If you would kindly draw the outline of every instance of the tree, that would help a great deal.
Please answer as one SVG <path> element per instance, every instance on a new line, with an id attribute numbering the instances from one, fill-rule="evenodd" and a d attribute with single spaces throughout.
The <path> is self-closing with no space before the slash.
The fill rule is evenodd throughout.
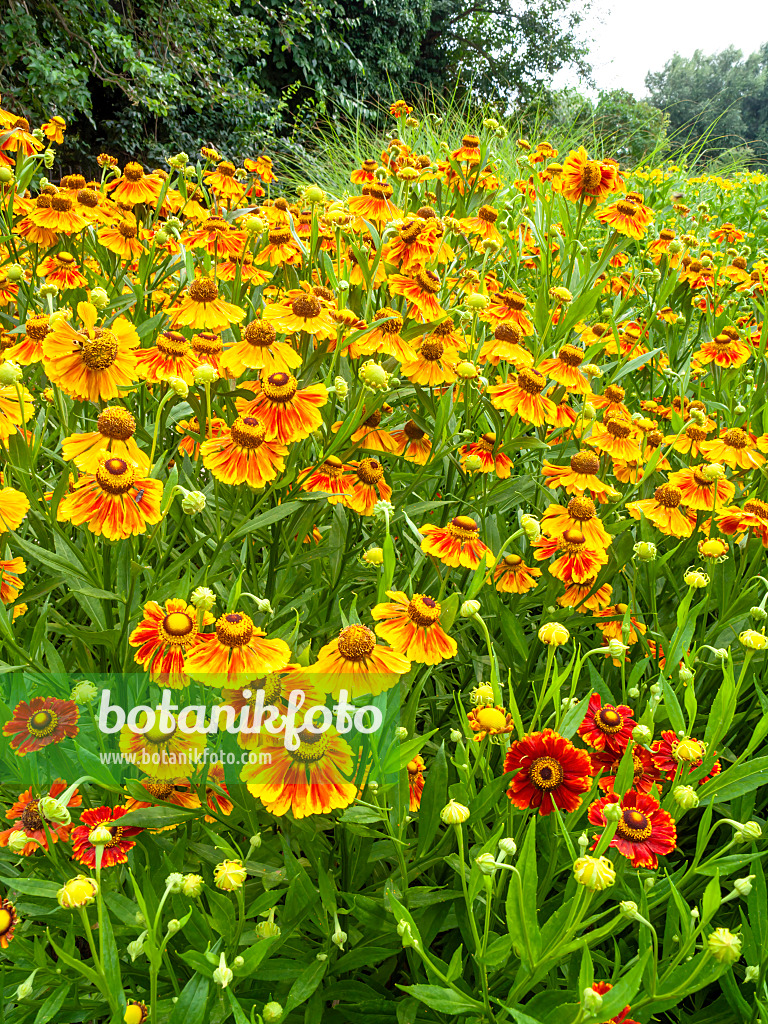
<path id="1" fill-rule="evenodd" d="M 744 60 L 740 50 L 731 47 L 719 53 L 707 56 L 697 50 L 690 59 L 676 54 L 660 72 L 647 74 L 646 83 L 652 104 L 666 113 L 670 120 L 670 136 L 675 146 L 682 150 L 690 148 L 702 158 L 709 159 L 727 150 L 749 146 L 760 160 L 768 159 L 768 43 Z"/>

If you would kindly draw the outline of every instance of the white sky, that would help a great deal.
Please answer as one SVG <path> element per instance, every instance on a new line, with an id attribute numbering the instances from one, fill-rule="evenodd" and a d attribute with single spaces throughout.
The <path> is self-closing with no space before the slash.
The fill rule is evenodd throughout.
<path id="1" fill-rule="evenodd" d="M 646 95 L 644 80 L 648 71 L 659 71 L 676 52 L 688 58 L 698 49 L 707 54 L 719 52 L 732 45 L 742 50 L 744 56 L 756 51 L 761 44 L 768 41 L 768 7 L 763 0 L 628 0 L 596 0 L 593 13 L 582 27 L 584 36 L 595 39 L 590 49 L 593 74 L 598 89 L 625 88 L 639 98 Z M 575 87 L 588 94 L 573 72 L 562 72 L 553 80 L 556 88 Z"/>

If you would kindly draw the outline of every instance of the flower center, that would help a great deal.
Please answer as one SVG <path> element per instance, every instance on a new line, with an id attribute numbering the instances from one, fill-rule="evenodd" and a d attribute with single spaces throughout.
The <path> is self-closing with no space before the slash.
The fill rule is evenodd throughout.
<path id="1" fill-rule="evenodd" d="M 128 222 L 123 222 L 118 226 L 118 230 L 122 237 L 128 239 L 134 239 L 137 235 L 137 229 L 135 225 Z"/>
<path id="2" fill-rule="evenodd" d="M 380 481 L 384 475 L 384 468 L 378 460 L 370 458 L 364 458 L 358 463 L 357 470 L 357 474 L 361 482 L 370 486 L 374 485 Z"/>
<path id="3" fill-rule="evenodd" d="M 291 752 L 291 756 L 296 760 L 306 763 L 315 763 L 321 760 L 325 753 L 328 745 L 329 740 L 328 733 L 324 732 L 318 733 L 302 730 L 299 734 L 301 738 L 298 748 Z"/>
<path id="4" fill-rule="evenodd" d="M 570 517 L 575 520 L 582 522 L 588 521 L 596 517 L 596 509 L 594 503 L 591 499 L 581 496 L 574 496 L 570 500 L 567 506 L 567 510 Z"/>
<path id="5" fill-rule="evenodd" d="M 493 451 L 496 443 L 496 434 L 492 432 L 489 432 L 482 435 L 478 442 L 479 447 L 484 451 L 489 453 Z"/>
<path id="6" fill-rule="evenodd" d="M 115 361 L 118 351 L 118 340 L 112 331 L 96 327 L 93 332 L 93 337 L 84 337 L 81 350 L 83 363 L 91 370 L 104 370 L 110 367 Z"/>
<path id="7" fill-rule="evenodd" d="M 491 731 L 499 731 L 505 729 L 507 723 L 506 716 L 503 711 L 495 707 L 484 707 L 477 711 L 475 718 L 477 722 L 483 729 Z"/>
<path id="8" fill-rule="evenodd" d="M 186 338 L 178 332 L 168 331 L 159 336 L 157 340 L 157 349 L 164 355 L 177 358 L 184 357 L 187 353 L 189 348 L 189 344 Z"/>
<path id="9" fill-rule="evenodd" d="M 670 484 L 663 484 L 656 488 L 654 495 L 656 502 L 668 508 L 677 508 L 680 504 L 682 500 L 682 493 L 680 489 Z"/>
<path id="10" fill-rule="evenodd" d="M 517 326 L 510 322 L 506 322 L 498 325 L 495 329 L 494 334 L 495 339 L 504 342 L 515 345 L 519 343 L 521 336 L 521 332 Z"/>
<path id="11" fill-rule="evenodd" d="M 638 207 L 635 203 L 621 200 L 616 203 L 616 207 L 617 212 L 626 217 L 632 217 L 636 215 L 638 211 Z"/>
<path id="12" fill-rule="evenodd" d="M 24 809 L 21 816 L 21 822 L 25 830 L 34 832 L 43 828 L 43 820 L 39 812 L 39 802 L 35 800 L 29 803 Z"/>
<path id="13" fill-rule="evenodd" d="M 539 371 L 533 368 L 525 367 L 520 370 L 517 380 L 518 387 L 527 393 L 535 396 L 541 394 L 546 385 L 546 377 Z"/>
<path id="14" fill-rule="evenodd" d="M 162 623 L 161 632 L 167 642 L 176 646 L 184 646 L 197 630 L 197 623 L 191 616 L 184 612 L 174 612 L 165 616 Z"/>
<path id="15" fill-rule="evenodd" d="M 575 529 L 568 529 L 563 534 L 558 543 L 558 549 L 569 555 L 574 555 L 579 553 L 586 543 L 586 539 L 581 530 Z"/>
<path id="16" fill-rule="evenodd" d="M 724 443 L 731 448 L 740 449 L 746 448 L 749 443 L 749 436 L 745 431 L 738 428 L 733 428 L 726 431 L 722 438 Z"/>
<path id="17" fill-rule="evenodd" d="M 375 637 L 372 631 L 364 625 L 354 624 L 342 629 L 338 639 L 338 650 L 344 659 L 357 662 L 366 660 L 373 651 L 376 645 Z"/>
<path id="18" fill-rule="evenodd" d="M 602 179 L 602 167 L 599 161 L 588 161 L 583 167 L 581 175 L 581 181 L 584 191 L 590 194 L 595 194 L 600 186 Z"/>
<path id="19" fill-rule="evenodd" d="M 374 314 L 374 321 L 390 318 L 378 328 L 384 333 L 395 335 L 399 334 L 403 327 L 403 320 L 395 310 L 385 306 Z"/>
<path id="20" fill-rule="evenodd" d="M 378 427 L 381 422 L 382 416 L 382 412 L 380 409 L 374 411 L 371 415 L 364 420 L 362 425 L 366 427 L 373 428 Z"/>
<path id="21" fill-rule="evenodd" d="M 707 436 L 707 431 L 700 427 L 694 424 L 688 424 L 685 429 L 685 434 L 690 440 L 698 442 L 703 441 Z"/>
<path id="22" fill-rule="evenodd" d="M 194 337 L 191 344 L 192 349 L 199 357 L 208 357 L 220 355 L 223 350 L 223 343 L 220 337 L 214 333 L 202 332 Z"/>
<path id="23" fill-rule="evenodd" d="M 571 367 L 578 367 L 583 361 L 585 354 L 574 346 L 566 345 L 559 350 L 558 357 L 560 361 Z"/>
<path id="24" fill-rule="evenodd" d="M 649 839 L 652 833 L 652 827 L 651 823 L 645 814 L 635 809 L 625 809 L 619 819 L 617 831 L 622 837 L 631 841 L 639 842 Z"/>
<path id="25" fill-rule="evenodd" d="M 25 327 L 26 336 L 37 342 L 42 341 L 48 333 L 50 329 L 50 321 L 48 316 L 44 314 L 36 314 L 27 321 Z"/>
<path id="26" fill-rule="evenodd" d="M 744 503 L 744 511 L 753 515 L 763 520 L 768 520 L 768 504 L 758 499 L 751 499 Z"/>
<path id="27" fill-rule="evenodd" d="M 438 622 L 441 614 L 441 605 L 432 598 L 426 596 L 415 594 L 408 604 L 408 616 L 417 626 L 427 628 Z"/>
<path id="28" fill-rule="evenodd" d="M 165 800 L 173 793 L 174 789 L 173 783 L 162 780 L 150 780 L 142 783 L 143 787 L 149 795 L 157 799 Z"/>
<path id="29" fill-rule="evenodd" d="M 247 615 L 235 612 L 223 614 L 217 621 L 215 628 L 218 640 L 223 645 L 231 648 L 244 646 L 248 644 L 253 637 L 254 629 L 253 622 Z"/>
<path id="30" fill-rule="evenodd" d="M 526 303 L 524 296 L 519 293 L 512 291 L 500 293 L 497 297 L 508 309 L 519 312 L 524 310 Z"/>
<path id="31" fill-rule="evenodd" d="M 632 424 L 628 421 L 616 418 L 612 418 L 605 424 L 607 432 L 613 437 L 623 439 L 630 436 L 632 429 Z"/>
<path id="32" fill-rule="evenodd" d="M 97 429 L 103 436 L 111 439 L 124 441 L 133 436 L 136 428 L 136 422 L 131 413 L 120 407 L 112 406 L 104 409 L 97 418 Z"/>
<path id="33" fill-rule="evenodd" d="M 218 297 L 218 288 L 217 284 L 214 280 L 206 278 L 202 278 L 195 281 L 190 285 L 188 293 L 189 298 L 195 302 L 201 303 L 214 302 Z"/>
<path id="34" fill-rule="evenodd" d="M 308 295 L 301 295 L 293 300 L 291 306 L 292 313 L 296 316 L 303 319 L 311 319 L 319 316 L 322 310 L 321 304 L 316 297 Z"/>
<path id="35" fill-rule="evenodd" d="M 463 541 L 468 541 L 476 539 L 479 533 L 479 526 L 474 520 L 466 516 L 459 516 L 452 519 L 447 528 L 449 535 L 456 539 Z"/>
<path id="36" fill-rule="evenodd" d="M 560 763 L 552 757 L 544 756 L 535 759 L 531 764 L 529 770 L 529 778 L 535 787 L 543 791 L 549 791 L 554 789 L 564 781 L 564 772 Z"/>
<path id="37" fill-rule="evenodd" d="M 272 374 L 265 380 L 261 382 L 262 390 L 263 394 L 271 401 L 278 403 L 285 403 L 290 401 L 296 393 L 298 387 L 296 378 L 291 374 L 284 372 L 277 372 Z"/>
<path id="38" fill-rule="evenodd" d="M 423 358 L 428 361 L 439 361 L 442 357 L 444 353 L 444 346 L 442 341 L 433 334 L 424 339 L 420 345 L 419 350 Z"/>
<path id="39" fill-rule="evenodd" d="M 270 322 L 259 319 L 249 323 L 244 332 L 243 339 L 252 346 L 266 348 L 271 346 L 276 340 L 276 331 L 274 327 Z"/>
<path id="40" fill-rule="evenodd" d="M 596 474 L 599 468 L 599 459 L 594 453 L 583 451 L 571 456 L 570 463 L 570 467 L 573 472 L 585 475 L 592 475 Z"/>
<path id="41" fill-rule="evenodd" d="M 15 923 L 15 917 L 9 910 L 4 907 L 0 908 L 0 936 L 5 936 Z"/>
<path id="42" fill-rule="evenodd" d="M 124 169 L 123 175 L 126 180 L 134 183 L 140 181 L 144 176 L 143 168 L 137 163 L 131 162 L 126 165 Z"/>
<path id="43" fill-rule="evenodd" d="M 156 716 L 155 721 L 150 729 L 144 735 L 147 742 L 157 745 L 167 743 L 174 735 L 176 731 L 176 724 L 174 720 L 169 730 L 163 730 L 160 725 L 160 716 Z"/>
<path id="44" fill-rule="evenodd" d="M 58 194 L 50 198 L 50 207 L 59 212 L 67 212 L 71 211 L 74 205 L 70 197 Z"/>
<path id="45" fill-rule="evenodd" d="M 498 211 L 492 207 L 484 205 L 479 208 L 478 213 L 478 218 L 486 223 L 494 224 L 498 217 Z"/>
<path id="46" fill-rule="evenodd" d="M 523 561 L 522 557 L 516 554 L 512 554 L 504 557 L 504 562 L 509 568 L 514 568 L 520 565 Z"/>
<path id="47" fill-rule="evenodd" d="M 230 430 L 231 439 L 240 447 L 247 449 L 258 449 L 264 441 L 266 431 L 264 426 L 258 418 L 250 416 L 242 417 L 236 419 Z"/>
<path id="48" fill-rule="evenodd" d="M 413 420 L 407 420 L 403 427 L 403 431 L 408 439 L 412 441 L 420 440 L 425 436 L 425 432 L 420 428 L 416 424 Z"/>
<path id="49" fill-rule="evenodd" d="M 431 295 L 435 295 L 440 291 L 441 283 L 438 277 L 434 272 L 423 269 L 419 269 L 414 272 L 413 278 L 418 284 L 422 292 L 425 292 Z"/>
<path id="50" fill-rule="evenodd" d="M 609 734 L 614 734 L 620 731 L 623 726 L 623 718 L 619 712 L 611 705 L 605 705 L 601 709 L 596 718 L 596 723 L 600 731 Z"/>
<path id="51" fill-rule="evenodd" d="M 96 479 L 102 490 L 110 494 L 115 495 L 127 493 L 133 485 L 135 477 L 135 470 L 124 460 L 120 458 L 109 458 L 100 464 L 96 471 Z"/>

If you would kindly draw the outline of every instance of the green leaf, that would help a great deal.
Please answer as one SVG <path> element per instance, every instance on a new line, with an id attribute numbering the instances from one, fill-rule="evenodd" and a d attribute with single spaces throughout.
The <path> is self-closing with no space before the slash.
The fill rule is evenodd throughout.
<path id="1" fill-rule="evenodd" d="M 587 713 L 592 692 L 591 689 L 585 697 L 574 706 L 568 709 L 561 722 L 558 731 L 565 739 L 570 739 L 577 731 Z"/>
<path id="2" fill-rule="evenodd" d="M 511 874 L 506 903 L 506 921 L 516 950 L 522 960 L 537 962 L 541 951 L 541 936 L 537 916 L 537 900 L 538 878 L 536 847 L 536 816 L 530 820 L 516 868 Z"/>
<path id="3" fill-rule="evenodd" d="M 66 1000 L 71 987 L 68 983 L 55 985 L 56 986 L 43 1003 L 34 1019 L 34 1024 L 46 1024 L 55 1018 Z"/>
<path id="4" fill-rule="evenodd" d="M 288 994 L 285 1006 L 286 1015 L 307 1000 L 318 987 L 327 969 L 329 961 L 320 961 L 314 960 L 305 968 L 293 984 Z"/>
<path id="5" fill-rule="evenodd" d="M 699 791 L 702 804 L 706 804 L 713 800 L 720 802 L 728 801 L 753 791 L 761 786 L 768 784 L 768 756 L 764 756 L 742 764 L 733 766 L 702 785 Z"/>
<path id="6" fill-rule="evenodd" d="M 181 824 L 193 819 L 199 818 L 202 812 L 195 814 L 191 814 L 176 807 L 170 806 L 159 806 L 137 809 L 126 814 L 121 820 L 121 825 L 144 828 L 155 828 Z"/>
<path id="7" fill-rule="evenodd" d="M 202 1024 L 206 1019 L 206 1010 L 210 985 L 209 980 L 197 972 L 185 986 L 176 1003 L 168 1020 L 168 1024 Z"/>
<path id="8" fill-rule="evenodd" d="M 482 1011 L 483 1009 L 482 1003 L 476 1001 L 465 995 L 450 989 L 432 985 L 419 984 L 408 986 L 397 986 L 436 1011 L 456 1015 Z"/>
<path id="9" fill-rule="evenodd" d="M 288 501 L 272 508 L 246 521 L 230 535 L 230 540 L 234 540 L 260 529 L 274 524 L 291 515 L 302 507 L 303 502 L 295 501 Z"/>
<path id="10" fill-rule="evenodd" d="M 418 835 L 417 856 L 421 855 L 430 846 L 433 839 L 438 830 L 439 814 L 448 801 L 447 792 L 447 762 L 444 742 L 438 750 L 428 769 L 425 773 L 424 786 L 418 816 Z"/>
<path id="11" fill-rule="evenodd" d="M 44 897 L 45 898 L 55 899 L 58 892 L 61 886 L 56 883 L 37 879 L 4 877 L 0 876 L 0 883 L 17 892 L 27 895 Z"/>

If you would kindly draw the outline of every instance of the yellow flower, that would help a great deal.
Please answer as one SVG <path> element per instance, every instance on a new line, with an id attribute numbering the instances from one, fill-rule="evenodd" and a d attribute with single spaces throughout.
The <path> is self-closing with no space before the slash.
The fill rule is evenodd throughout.
<path id="1" fill-rule="evenodd" d="M 538 635 L 540 641 L 549 646 L 556 647 L 567 643 L 570 638 L 570 634 L 567 628 L 559 623 L 551 622 L 543 625 L 540 629 Z"/>
<path id="2" fill-rule="evenodd" d="M 71 909 L 84 906 L 92 902 L 99 889 L 95 880 L 83 875 L 77 875 L 66 883 L 57 893 L 57 900 L 60 906 L 65 909 Z"/>
<path id="3" fill-rule="evenodd" d="M 600 891 L 614 884 L 616 876 L 612 862 L 605 856 L 596 857 L 584 856 L 577 859 L 573 865 L 574 876 L 577 882 L 592 890 Z"/>
<path id="4" fill-rule="evenodd" d="M 768 649 L 768 636 L 762 633 L 749 629 L 739 634 L 739 641 L 743 646 L 756 651 Z"/>
<path id="5" fill-rule="evenodd" d="M 215 867 L 214 872 L 214 884 L 219 888 L 226 891 L 232 891 L 241 888 L 245 881 L 247 876 L 247 872 L 240 860 L 224 860 Z"/>

